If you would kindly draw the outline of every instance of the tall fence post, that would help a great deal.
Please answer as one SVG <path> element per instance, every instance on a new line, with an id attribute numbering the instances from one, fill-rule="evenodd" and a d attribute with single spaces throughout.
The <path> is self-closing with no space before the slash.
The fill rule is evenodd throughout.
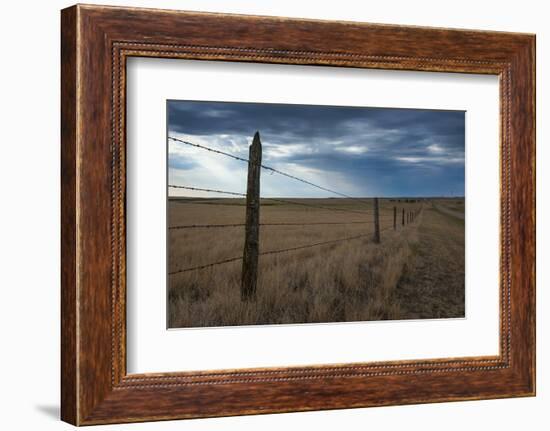
<path id="1" fill-rule="evenodd" d="M 398 207 L 394 206 L 393 211 L 393 229 L 396 230 L 397 228 L 397 208 Z"/>
<path id="2" fill-rule="evenodd" d="M 403 207 L 402 212 L 402 224 L 404 227 L 405 223 L 405 210 Z"/>
<path id="3" fill-rule="evenodd" d="M 377 197 L 375 197 L 374 200 L 374 242 L 376 243 L 380 243 L 380 233 L 379 212 L 379 202 Z"/>
<path id="4" fill-rule="evenodd" d="M 241 284 L 241 299 L 245 301 L 255 298 L 256 294 L 258 271 L 259 249 L 259 231 L 260 209 L 260 175 L 261 169 L 262 149 L 259 132 L 256 132 L 254 136 L 253 141 L 249 148 L 248 176 L 247 181 L 246 210 L 245 239 L 243 255 L 242 275 Z"/>

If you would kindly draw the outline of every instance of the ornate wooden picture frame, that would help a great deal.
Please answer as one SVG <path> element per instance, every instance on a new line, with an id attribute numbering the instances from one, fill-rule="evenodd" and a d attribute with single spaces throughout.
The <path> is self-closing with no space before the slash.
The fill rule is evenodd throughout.
<path id="1" fill-rule="evenodd" d="M 525 396 L 535 395 L 535 39 L 534 35 L 338 22 L 78 5 L 62 11 L 61 43 L 62 47 L 62 154 L 62 313 L 61 414 L 63 421 L 80 425 L 360 407 Z M 496 356 L 271 368 L 146 374 L 128 374 L 126 370 L 126 273 L 125 244 L 126 60 L 132 56 L 303 65 L 325 65 L 358 68 L 491 74 L 500 77 L 501 214 L 500 219 L 500 354 Z"/>

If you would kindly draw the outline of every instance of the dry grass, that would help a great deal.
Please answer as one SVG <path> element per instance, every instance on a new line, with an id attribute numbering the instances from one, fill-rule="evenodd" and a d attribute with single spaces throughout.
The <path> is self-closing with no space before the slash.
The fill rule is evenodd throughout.
<path id="1" fill-rule="evenodd" d="M 261 211 L 261 223 L 286 222 L 367 221 L 367 224 L 299 226 L 265 226 L 261 228 L 260 251 L 275 250 L 368 233 L 370 235 L 359 239 L 280 254 L 260 257 L 258 289 L 256 302 L 241 302 L 240 291 L 241 261 L 216 266 L 210 268 L 171 275 L 169 279 L 169 327 L 184 327 L 331 322 L 414 318 L 427 300 L 422 294 L 416 296 L 407 289 L 422 281 L 413 279 L 421 250 L 427 245 L 433 247 L 444 242 L 449 233 L 445 227 L 445 220 L 451 224 L 453 237 L 462 238 L 462 250 L 458 244 L 446 258 L 464 261 L 463 227 L 456 229 L 456 222 L 433 210 L 424 211 L 415 222 L 394 232 L 392 228 L 392 206 L 414 208 L 419 204 L 381 201 L 382 244 L 374 244 L 370 238 L 373 228 L 372 215 L 306 208 L 301 206 L 263 201 Z M 169 230 L 169 271 L 175 271 L 242 255 L 244 227 Z M 244 206 L 242 200 L 214 199 L 195 202 L 188 200 L 170 200 L 169 225 L 240 223 L 244 220 Z M 429 317 L 441 317 L 441 309 L 453 317 L 464 311 L 464 272 L 460 273 L 452 284 L 455 297 L 449 299 L 448 304 Z M 308 200 L 301 201 L 334 208 L 345 208 L 359 211 L 370 210 L 363 203 L 345 199 Z M 442 259 L 434 270 L 443 277 L 450 271 L 457 271 L 456 267 L 446 266 Z M 423 237 L 425 229 L 432 234 L 427 241 Z M 438 303 L 446 299 L 432 292 Z"/>
<path id="2" fill-rule="evenodd" d="M 459 217 L 460 212 L 449 210 L 447 205 L 442 212 L 440 205 L 426 208 L 422 217 L 428 222 L 420 224 L 418 231 L 419 241 L 413 245 L 412 258 L 407 262 L 396 290 L 396 298 L 401 307 L 403 315 L 410 319 L 464 317 L 465 307 L 465 291 L 464 286 L 465 264 L 465 253 L 464 220 Z"/>

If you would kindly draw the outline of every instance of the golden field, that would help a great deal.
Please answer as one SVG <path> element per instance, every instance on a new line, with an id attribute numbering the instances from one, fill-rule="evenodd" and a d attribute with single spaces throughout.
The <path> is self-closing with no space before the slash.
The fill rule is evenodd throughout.
<path id="1" fill-rule="evenodd" d="M 191 327 L 278 324 L 464 317 L 464 222 L 458 214 L 464 211 L 464 199 L 443 199 L 408 202 L 386 199 L 380 199 L 381 243 L 376 245 L 372 240 L 374 226 L 371 200 L 333 199 L 288 199 L 292 204 L 261 199 L 260 223 L 298 223 L 293 225 L 260 226 L 260 253 L 363 235 L 359 238 L 270 255 L 260 256 L 256 301 L 242 302 L 240 292 L 242 260 L 184 272 L 177 271 L 242 256 L 244 241 L 244 226 L 217 228 L 173 228 L 178 226 L 243 223 L 245 216 L 244 199 L 170 198 L 169 205 L 168 255 L 169 259 L 168 327 Z M 401 208 L 419 213 L 416 219 L 405 226 L 401 225 Z M 393 206 L 398 207 L 398 227 L 393 229 Z M 298 203 L 326 207 L 322 209 L 305 206 Z M 342 223 L 305 225 L 299 223 Z"/>

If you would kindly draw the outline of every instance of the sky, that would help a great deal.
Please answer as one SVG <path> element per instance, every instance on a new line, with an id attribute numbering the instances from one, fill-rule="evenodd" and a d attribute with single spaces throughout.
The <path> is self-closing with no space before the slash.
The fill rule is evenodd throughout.
<path id="1" fill-rule="evenodd" d="M 364 107 L 338 107 L 334 106 L 194 101 L 168 101 L 168 136 L 216 149 L 247 159 L 249 146 L 255 132 L 259 132 L 262 145 L 262 163 L 319 185 L 350 196 L 361 197 L 463 196 L 465 168 L 465 111 L 453 111 Z M 244 193 L 246 189 L 247 163 L 168 139 L 168 184 L 182 185 Z M 339 196 L 262 169 L 261 176 L 261 196 L 268 197 L 335 197 Z M 170 196 L 221 196 L 216 194 L 169 188 Z"/>

